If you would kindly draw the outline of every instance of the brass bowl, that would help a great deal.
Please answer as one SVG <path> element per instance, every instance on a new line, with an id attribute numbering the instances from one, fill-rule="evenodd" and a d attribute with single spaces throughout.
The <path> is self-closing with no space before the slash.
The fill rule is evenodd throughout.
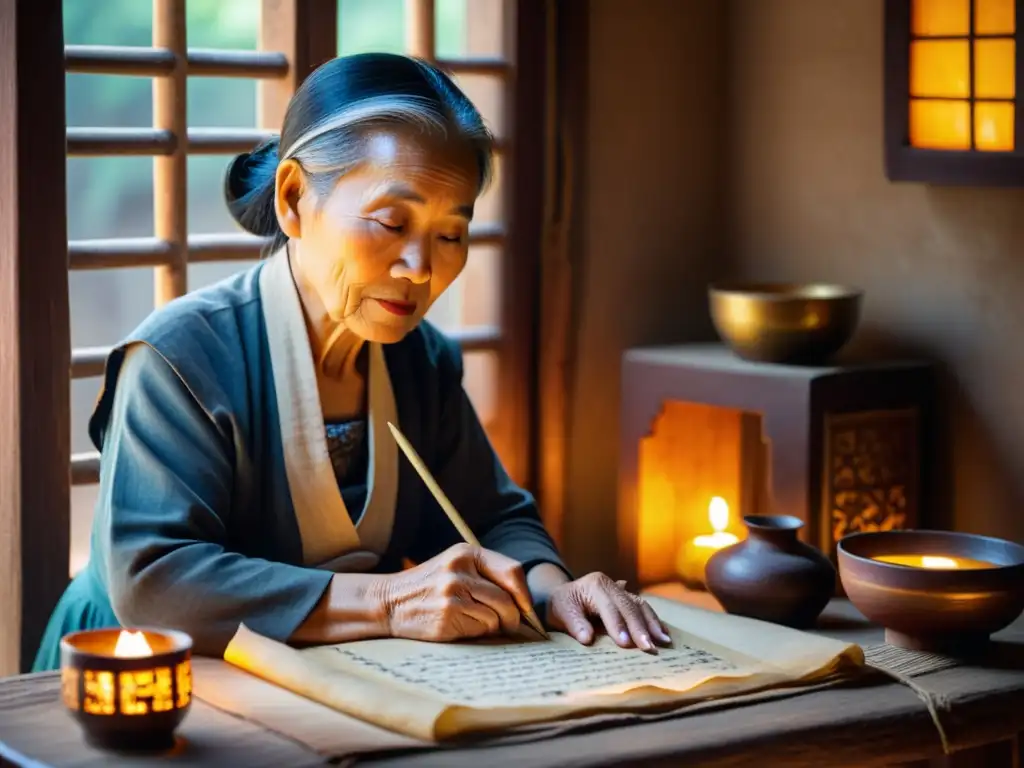
<path id="1" fill-rule="evenodd" d="M 799 364 L 821 364 L 840 350 L 851 338 L 858 323 L 863 292 L 856 288 L 826 284 L 750 283 L 724 283 L 709 286 L 709 298 L 711 317 L 718 333 L 737 355 L 750 361 Z"/>
<path id="2" fill-rule="evenodd" d="M 846 595 L 865 617 L 886 629 L 886 640 L 889 644 L 911 649 L 938 652 L 966 652 L 984 648 L 990 635 L 1008 626 L 1024 612 L 1024 546 L 995 538 L 954 532 L 919 530 L 863 533 L 846 536 L 838 544 L 839 575 Z M 887 557 L 926 556 L 961 559 L 962 567 L 923 567 L 885 562 L 876 558 Z M 972 569 L 964 560 L 980 561 L 990 567 Z"/>

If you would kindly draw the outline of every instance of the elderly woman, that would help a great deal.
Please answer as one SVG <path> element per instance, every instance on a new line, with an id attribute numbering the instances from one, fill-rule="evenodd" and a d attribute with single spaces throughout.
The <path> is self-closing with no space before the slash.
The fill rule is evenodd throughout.
<path id="1" fill-rule="evenodd" d="M 307 78 L 290 103 L 280 138 L 234 159 L 224 187 L 229 208 L 243 229 L 272 239 L 270 259 L 224 282 L 186 296 L 153 313 L 108 359 L 104 387 L 88 428 L 102 459 L 89 566 L 72 581 L 54 612 L 34 668 L 57 668 L 61 635 L 84 628 L 155 625 L 188 631 L 199 654 L 220 655 L 241 623 L 274 640 L 323 644 L 386 636 L 447 642 L 513 631 L 533 605 L 547 624 L 589 644 L 600 625 L 621 645 L 650 649 L 669 638 L 650 607 L 602 573 L 571 580 L 539 518 L 533 498 L 507 477 L 462 387 L 461 351 L 422 317 L 465 267 L 474 204 L 491 170 L 492 140 L 477 110 L 444 73 L 424 62 L 396 55 L 366 54 L 331 60 Z M 386 422 L 397 422 L 482 543 L 479 550 L 464 543 L 407 462 L 401 461 Z"/>

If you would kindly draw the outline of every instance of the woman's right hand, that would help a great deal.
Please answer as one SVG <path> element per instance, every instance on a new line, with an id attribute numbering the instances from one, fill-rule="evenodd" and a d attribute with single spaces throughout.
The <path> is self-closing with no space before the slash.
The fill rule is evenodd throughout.
<path id="1" fill-rule="evenodd" d="M 418 566 L 387 577 L 384 593 L 390 635 L 394 637 L 441 642 L 513 632 L 519 627 L 521 615 L 533 608 L 523 569 L 518 562 L 498 553 L 463 543 L 453 546 Z"/>

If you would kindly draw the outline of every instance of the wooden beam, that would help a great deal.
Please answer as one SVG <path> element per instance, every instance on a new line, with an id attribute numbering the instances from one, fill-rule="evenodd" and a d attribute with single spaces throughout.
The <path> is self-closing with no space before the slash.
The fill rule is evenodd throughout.
<path id="1" fill-rule="evenodd" d="M 259 144 L 275 135 L 277 131 L 243 128 L 190 128 L 187 132 L 187 152 L 192 155 L 205 154 L 221 155 L 226 154 L 237 154 L 250 151 Z"/>
<path id="2" fill-rule="evenodd" d="M 294 92 L 306 77 L 321 64 L 337 56 L 338 0 L 261 0 L 261 13 L 258 50 L 284 53 L 289 63 L 288 75 L 278 79 L 259 81 L 257 93 L 257 114 L 259 126 L 276 131 L 281 129 L 287 106 Z"/>
<path id="3" fill-rule="evenodd" d="M 538 320 L 541 253 L 544 243 L 546 154 L 548 150 L 546 125 L 548 61 L 550 54 L 547 29 L 550 22 L 547 0 L 519 0 L 505 5 L 506 13 L 504 50 L 510 51 L 515 73 L 508 80 L 510 107 L 508 162 L 505 167 L 511 169 L 506 178 L 508 244 L 502 261 L 501 282 L 504 345 L 502 351 L 498 398 L 503 410 L 500 437 L 507 448 L 503 458 L 510 474 L 517 482 L 536 491 L 538 475 L 537 383 L 538 351 L 542 346 Z"/>
<path id="4" fill-rule="evenodd" d="M 168 157 L 176 156 L 180 152 L 196 155 L 205 154 L 234 154 L 249 150 L 272 136 L 276 132 L 249 128 L 190 128 L 180 134 L 165 129 L 151 128 L 84 128 L 76 127 L 67 129 L 67 151 L 69 156 L 125 156 L 130 155 Z M 178 135 L 185 135 L 186 141 L 183 150 L 178 139 Z M 158 78 L 154 80 L 154 90 L 162 80 Z"/>
<path id="5" fill-rule="evenodd" d="M 72 485 L 93 485 L 99 482 L 100 464 L 100 454 L 97 452 L 88 452 L 86 453 L 71 455 L 71 481 Z"/>
<path id="6" fill-rule="evenodd" d="M 263 248 L 271 241 L 267 239 L 240 232 L 240 233 L 209 234 L 193 235 L 188 238 L 188 263 L 244 261 L 261 259 Z"/>
<path id="7" fill-rule="evenodd" d="M 435 0 L 406 0 L 405 6 L 406 12 L 406 50 L 409 55 L 429 61 L 436 60 L 436 5 Z"/>
<path id="8" fill-rule="evenodd" d="M 69 261 L 69 270 L 87 270 L 135 267 L 151 267 L 175 263 L 174 245 L 156 238 L 113 238 L 71 241 L 68 245 Z"/>
<path id="9" fill-rule="evenodd" d="M 510 75 L 511 67 L 508 61 L 500 58 L 482 57 L 452 58 L 437 58 L 436 63 L 439 68 L 455 76 L 463 75 L 497 77 L 504 77 Z M 472 13 L 472 5 L 469 12 Z"/>
<path id="10" fill-rule="evenodd" d="M 157 308 L 187 293 L 187 257 L 185 250 L 187 235 L 187 149 L 179 140 L 170 155 L 155 157 L 153 163 L 154 209 L 155 238 L 170 243 L 175 258 L 172 263 L 156 267 L 154 271 L 154 302 Z M 187 50 L 185 0 L 153 0 L 153 47 L 170 50 L 174 58 L 174 68 L 166 75 L 153 81 L 153 105 L 154 127 L 180 138 L 187 135 L 187 115 L 186 92 L 187 87 L 186 60 Z"/>
<path id="11" fill-rule="evenodd" d="M 548 0 L 548 49 L 545 128 L 546 151 L 543 248 L 541 254 L 539 301 L 539 323 L 545 342 L 538 349 L 538 401 L 536 411 L 536 448 L 537 496 L 545 525 L 560 548 L 565 540 L 567 448 L 567 438 L 572 357 L 572 328 L 574 313 L 572 255 L 570 247 L 573 215 L 572 194 L 576 181 L 573 175 L 574 159 L 579 156 L 578 120 L 573 117 L 585 95 L 585 58 L 576 63 L 575 58 L 586 54 L 580 32 L 584 24 L 567 24 L 561 8 Z"/>
<path id="12" fill-rule="evenodd" d="M 107 358 L 112 350 L 108 347 L 85 347 L 72 350 L 69 371 L 71 379 L 77 379 L 103 376 Z"/>
<path id="13" fill-rule="evenodd" d="M 158 48 L 91 45 L 65 46 L 65 66 L 67 72 L 149 77 L 163 76 L 173 72 L 175 64 L 175 55 L 169 50 Z M 255 78 L 273 78 L 286 76 L 289 62 L 281 53 L 234 50 L 189 49 L 187 55 L 187 76 Z"/>
<path id="14" fill-rule="evenodd" d="M 73 127 L 66 130 L 67 156 L 82 157 L 139 155 L 144 156 L 169 155 L 176 151 L 177 139 L 171 131 L 148 128 L 91 128 Z"/>
<path id="15" fill-rule="evenodd" d="M 6 0 L 0 4 L 0 197 L 4 202 L 0 207 L 0 676 L 28 670 L 49 617 L 68 581 L 70 537 L 70 401 L 68 372 L 70 354 L 66 216 L 64 81 L 62 0 Z"/>
<path id="16" fill-rule="evenodd" d="M 255 78 L 284 78 L 288 72 L 288 62 L 286 57 L 278 52 L 267 52 L 232 50 L 200 49 L 189 49 L 187 53 L 187 76 Z"/>

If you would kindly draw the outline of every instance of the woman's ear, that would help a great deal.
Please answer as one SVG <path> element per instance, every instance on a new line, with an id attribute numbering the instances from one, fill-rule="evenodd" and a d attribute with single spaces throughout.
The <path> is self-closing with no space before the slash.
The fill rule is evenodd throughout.
<path id="1" fill-rule="evenodd" d="M 304 192 L 304 178 L 299 164 L 293 159 L 289 159 L 279 164 L 276 172 L 275 187 L 275 210 L 279 225 L 283 233 L 290 239 L 301 239 L 301 220 L 299 210 L 299 202 Z"/>

